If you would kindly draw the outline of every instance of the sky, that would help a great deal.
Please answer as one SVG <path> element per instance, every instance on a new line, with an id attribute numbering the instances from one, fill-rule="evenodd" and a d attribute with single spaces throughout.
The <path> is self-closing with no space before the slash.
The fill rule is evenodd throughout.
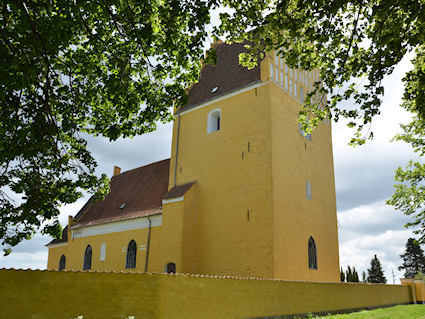
<path id="1" fill-rule="evenodd" d="M 397 268 L 403 263 L 399 255 L 405 252 L 405 246 L 408 238 L 415 237 L 411 228 L 407 229 L 403 227 L 411 218 L 384 204 L 391 196 L 394 189 L 394 171 L 400 166 L 405 167 L 410 159 L 419 160 L 418 155 L 414 153 L 409 145 L 403 142 L 389 142 L 394 135 L 401 132 L 399 123 L 409 123 L 411 116 L 400 107 L 403 90 L 402 76 L 411 68 L 408 57 L 396 67 L 392 75 L 384 80 L 385 93 L 380 115 L 374 118 L 371 128 L 374 133 L 374 139 L 369 141 L 364 145 L 353 148 L 347 145 L 354 131 L 346 127 L 346 121 L 332 122 L 333 146 L 338 221 L 340 265 L 345 269 L 350 265 L 355 267 L 359 274 L 371 267 L 370 263 L 375 254 L 381 262 L 388 283 L 394 283 L 398 284 L 403 275 Z M 96 173 L 112 176 L 114 165 L 121 167 L 122 172 L 171 157 L 172 123 L 158 125 L 157 131 L 130 139 L 120 139 L 112 143 L 105 138 L 88 136 L 88 147 L 99 164 Z M 0 268 L 45 269 L 47 265 L 48 251 L 45 245 L 51 241 L 50 237 L 37 234 L 29 241 L 23 242 L 14 248 L 12 253 L 6 257 L 0 256 Z M 63 226 L 67 225 L 68 215 L 75 215 L 90 196 L 86 196 L 75 203 L 61 208 L 60 220 Z M 350 107 L 350 102 L 345 102 L 341 107 Z"/>

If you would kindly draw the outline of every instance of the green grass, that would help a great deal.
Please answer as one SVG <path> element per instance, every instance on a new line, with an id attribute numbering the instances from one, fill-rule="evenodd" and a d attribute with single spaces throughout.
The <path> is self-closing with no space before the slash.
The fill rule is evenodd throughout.
<path id="1" fill-rule="evenodd" d="M 323 317 L 312 317 L 315 318 L 338 319 L 361 319 L 365 318 L 386 319 L 398 318 L 409 319 L 418 319 L 422 318 L 425 319 L 425 305 L 402 305 L 388 308 L 384 308 L 372 310 L 366 310 L 354 313 L 341 315 L 335 315 Z"/>

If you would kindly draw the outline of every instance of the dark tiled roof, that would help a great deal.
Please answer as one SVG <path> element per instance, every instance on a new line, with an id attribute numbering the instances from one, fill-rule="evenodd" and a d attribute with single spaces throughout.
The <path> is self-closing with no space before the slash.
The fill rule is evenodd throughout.
<path id="1" fill-rule="evenodd" d="M 168 199 L 180 197 L 184 195 L 191 187 L 194 183 L 195 184 L 194 182 L 183 185 L 173 187 L 164 197 L 163 199 Z"/>
<path id="2" fill-rule="evenodd" d="M 60 239 L 54 239 L 45 246 L 49 245 L 68 242 L 68 226 L 67 226 L 63 229 L 62 234 L 62 238 Z"/>
<path id="3" fill-rule="evenodd" d="M 169 169 L 170 159 L 157 162 L 132 170 L 123 173 L 114 177 L 111 181 L 111 191 L 102 201 L 94 202 L 92 197 L 75 217 L 76 223 L 71 229 L 130 219 L 158 214 L 162 213 L 162 199 L 167 192 L 168 188 Z M 120 206 L 123 204 L 126 204 L 121 210 Z"/>
<path id="4" fill-rule="evenodd" d="M 259 63 L 253 69 L 249 70 L 239 64 L 239 54 L 243 52 L 247 52 L 247 49 L 244 47 L 245 43 L 233 43 L 231 45 L 224 43 L 218 45 L 216 49 L 217 57 L 217 65 L 213 66 L 213 64 L 205 65 L 201 73 L 201 76 L 198 82 L 193 86 L 188 95 L 188 101 L 187 105 L 181 108 L 179 112 L 224 94 L 258 81 L 261 80 L 260 67 Z M 211 93 L 215 87 L 219 87 L 215 92 Z"/>

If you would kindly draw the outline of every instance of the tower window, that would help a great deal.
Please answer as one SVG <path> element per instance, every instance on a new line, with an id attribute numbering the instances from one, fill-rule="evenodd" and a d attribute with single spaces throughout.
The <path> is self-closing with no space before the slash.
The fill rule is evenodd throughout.
<path id="1" fill-rule="evenodd" d="M 220 109 L 216 109 L 209 113 L 208 116 L 207 133 L 211 133 L 217 131 L 221 129 L 221 111 Z"/>
<path id="2" fill-rule="evenodd" d="M 300 135 L 301 135 L 305 137 L 309 140 L 311 141 L 311 133 L 309 133 L 305 134 L 305 132 L 302 128 L 302 124 L 300 122 L 299 124 L 299 131 Z M 308 124 L 308 120 L 307 118 L 307 122 Z"/>
<path id="3" fill-rule="evenodd" d="M 59 271 L 64 270 L 65 268 L 66 263 L 66 259 L 65 255 L 62 255 L 60 259 L 59 266 Z"/>
<path id="4" fill-rule="evenodd" d="M 137 246 L 135 241 L 133 240 L 131 240 L 128 246 L 127 251 L 126 264 L 126 268 L 135 268 L 136 266 L 136 256 Z"/>
<path id="5" fill-rule="evenodd" d="M 310 236 L 308 243 L 308 254 L 309 268 L 312 269 L 317 269 L 317 258 L 316 247 L 314 239 L 311 237 Z"/>
<path id="6" fill-rule="evenodd" d="M 84 259 L 83 270 L 89 270 L 91 269 L 92 255 L 92 249 L 90 245 L 88 245 L 85 251 Z"/>
<path id="7" fill-rule="evenodd" d="M 306 198 L 310 200 L 312 200 L 311 182 L 308 179 L 306 182 Z"/>

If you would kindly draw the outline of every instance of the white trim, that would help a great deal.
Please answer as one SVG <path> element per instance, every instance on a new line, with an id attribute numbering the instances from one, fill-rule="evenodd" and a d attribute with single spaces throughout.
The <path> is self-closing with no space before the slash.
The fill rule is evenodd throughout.
<path id="1" fill-rule="evenodd" d="M 177 202 L 184 201 L 184 194 L 183 196 L 175 198 L 168 199 L 164 199 L 162 200 L 162 204 L 167 204 Z"/>
<path id="2" fill-rule="evenodd" d="M 246 92 L 253 89 L 260 87 L 269 83 L 268 80 L 267 82 L 254 84 L 247 87 L 242 88 L 233 92 L 226 94 L 223 95 L 194 107 L 188 109 L 178 113 L 175 115 L 179 116 L 193 111 L 204 107 L 223 100 Z"/>
<path id="3" fill-rule="evenodd" d="M 47 245 L 48 250 L 49 249 L 54 248 L 67 246 L 69 244 L 66 242 L 62 243 L 51 244 Z"/>
<path id="4" fill-rule="evenodd" d="M 149 227 L 149 220 L 145 217 L 122 221 L 107 223 L 108 224 L 97 225 L 79 228 L 74 230 L 71 229 L 71 238 L 79 238 L 98 235 L 120 232 L 131 230 L 143 229 Z M 162 226 L 162 215 L 156 215 L 149 217 L 152 223 L 151 227 Z"/>

